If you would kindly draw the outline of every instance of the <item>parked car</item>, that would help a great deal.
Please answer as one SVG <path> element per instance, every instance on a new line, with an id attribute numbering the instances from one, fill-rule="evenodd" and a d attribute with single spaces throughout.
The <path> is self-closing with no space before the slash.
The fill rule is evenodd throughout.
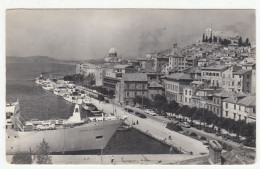
<path id="1" fill-rule="evenodd" d="M 154 111 L 150 109 L 146 109 L 145 112 L 146 113 L 150 115 L 155 116 L 157 115 Z"/>
<path id="2" fill-rule="evenodd" d="M 141 118 L 147 118 L 145 115 L 138 112 L 135 112 L 135 115 Z"/>
<path id="3" fill-rule="evenodd" d="M 182 123 L 181 124 L 182 127 L 190 128 L 190 126 L 188 122 L 184 122 Z"/>

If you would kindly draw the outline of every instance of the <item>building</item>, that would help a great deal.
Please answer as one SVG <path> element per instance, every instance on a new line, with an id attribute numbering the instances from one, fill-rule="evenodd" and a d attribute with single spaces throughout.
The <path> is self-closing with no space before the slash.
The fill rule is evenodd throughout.
<path id="1" fill-rule="evenodd" d="M 157 72 L 161 72 L 163 67 L 163 66 L 168 65 L 169 59 L 169 57 L 161 56 L 157 56 L 152 58 L 153 62 L 153 69 Z"/>
<path id="2" fill-rule="evenodd" d="M 206 83 L 207 84 L 209 84 L 209 87 L 222 87 L 222 73 L 230 67 L 223 65 L 212 65 L 214 66 L 202 67 L 201 70 L 201 74 L 202 78 L 201 76 L 202 81 Z"/>
<path id="3" fill-rule="evenodd" d="M 183 93 L 182 91 L 183 95 L 183 100 L 182 98 L 183 102 L 182 104 L 185 105 L 190 106 L 191 108 L 192 104 L 192 96 L 194 92 L 193 90 L 195 90 L 190 86 L 183 86 Z"/>
<path id="4" fill-rule="evenodd" d="M 169 75 L 165 76 L 164 82 L 165 84 L 165 94 L 168 100 L 174 100 L 178 103 L 182 104 L 183 97 L 182 96 L 183 90 L 183 86 L 188 85 L 193 81 L 188 74 L 182 73 L 176 73 Z"/>
<path id="5" fill-rule="evenodd" d="M 152 100 L 153 100 L 155 95 L 159 94 L 160 95 L 164 95 L 164 89 L 163 85 L 158 83 L 154 81 L 153 81 L 149 83 L 148 86 L 148 98 Z"/>
<path id="6" fill-rule="evenodd" d="M 245 69 L 241 69 L 241 67 L 230 67 L 230 68 L 223 72 L 222 75 L 222 87 L 224 91 L 240 92 L 249 93 L 251 92 L 252 82 L 252 70 Z"/>
<path id="7" fill-rule="evenodd" d="M 122 74 L 122 77 L 120 81 L 116 85 L 115 99 L 120 103 L 128 105 L 132 105 L 134 104 L 134 100 L 136 96 L 147 97 L 148 97 L 148 84 L 147 75 L 143 73 L 128 73 L 126 74 Z"/>
<path id="8" fill-rule="evenodd" d="M 88 74 L 92 74 L 94 75 L 96 70 L 100 68 L 100 66 L 94 64 L 88 63 L 79 63 L 81 64 L 77 64 L 76 67 L 76 74 L 81 74 L 85 76 L 90 75 Z"/>
<path id="9" fill-rule="evenodd" d="M 223 117 L 233 119 L 237 121 L 238 120 L 244 120 L 247 122 L 255 122 L 256 120 L 256 96 L 250 95 L 246 96 L 237 97 L 239 96 L 230 97 L 225 99 L 224 99 L 222 104 L 223 112 Z"/>
<path id="10" fill-rule="evenodd" d="M 134 73 L 138 71 L 132 66 L 130 65 L 115 65 L 111 64 L 111 65 L 106 67 L 105 70 L 105 75 L 103 79 L 103 86 L 108 90 L 116 91 L 116 84 L 121 81 L 122 75 L 126 73 Z"/>
<path id="11" fill-rule="evenodd" d="M 207 110 L 211 111 L 212 112 L 220 117 L 224 116 L 223 115 L 222 108 L 222 101 L 227 98 L 235 96 L 236 94 L 233 92 L 221 91 L 223 92 L 215 93 L 214 92 L 213 96 L 212 100 L 208 100 L 207 103 Z"/>
<path id="12" fill-rule="evenodd" d="M 107 63 L 114 63 L 119 62 L 119 60 L 117 56 L 117 52 L 115 48 L 111 48 L 109 51 L 109 55 L 106 57 L 105 57 L 104 61 Z"/>
<path id="13" fill-rule="evenodd" d="M 186 62 L 186 57 L 185 57 L 181 55 L 173 55 L 169 57 L 169 67 L 170 71 L 172 69 L 183 70 L 188 67 L 187 60 Z"/>
<path id="14" fill-rule="evenodd" d="M 207 103 L 212 100 L 212 97 L 215 92 L 219 92 L 220 91 L 215 89 L 209 88 L 201 88 L 203 89 L 199 89 L 194 93 L 196 94 L 192 95 L 192 107 L 203 108 L 207 109 Z"/>

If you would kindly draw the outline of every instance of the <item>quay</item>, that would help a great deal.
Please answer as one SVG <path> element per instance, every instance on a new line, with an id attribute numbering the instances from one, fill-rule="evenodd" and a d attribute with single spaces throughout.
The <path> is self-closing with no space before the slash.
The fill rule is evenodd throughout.
<path id="1" fill-rule="evenodd" d="M 207 161 L 207 156 L 205 155 L 199 155 L 177 154 L 135 154 L 127 155 L 123 154 L 121 155 L 68 155 L 50 155 L 53 164 L 74 164 L 72 165 L 79 164 L 92 164 L 121 165 L 128 165 L 126 164 L 135 165 L 133 164 L 139 165 L 156 164 L 161 165 L 182 164 L 187 164 L 185 163 L 191 164 L 191 160 L 192 161 L 196 164 L 203 164 L 201 163 Z M 9 163 L 11 163 L 12 157 L 12 155 L 7 155 L 5 160 Z M 114 159 L 112 163 L 111 161 L 112 157 Z"/>
<path id="2" fill-rule="evenodd" d="M 201 155 L 208 154 L 208 151 L 207 146 L 203 145 L 203 143 L 199 141 L 181 134 L 166 128 L 166 124 L 161 121 L 155 120 L 151 118 L 145 118 L 145 119 L 138 117 L 134 115 L 134 112 L 130 113 L 126 112 L 123 107 L 120 107 L 114 104 L 107 104 L 94 99 L 92 99 L 92 103 L 100 110 L 103 110 L 103 112 L 108 114 L 112 114 L 112 113 L 117 116 L 127 116 L 125 123 L 131 126 L 132 122 L 136 122 L 134 126 L 132 127 L 139 131 L 155 139 L 176 149 L 176 150 L 186 154 Z M 138 124 L 136 124 L 136 123 L 138 120 Z M 169 139 L 169 135 L 170 137 L 172 139 Z"/>

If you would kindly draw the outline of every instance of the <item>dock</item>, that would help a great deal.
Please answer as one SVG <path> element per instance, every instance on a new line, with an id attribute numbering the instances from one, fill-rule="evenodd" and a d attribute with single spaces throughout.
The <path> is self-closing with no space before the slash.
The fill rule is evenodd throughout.
<path id="1" fill-rule="evenodd" d="M 126 124 L 131 125 L 133 121 L 134 123 L 133 128 L 159 141 L 176 149 L 176 150 L 186 154 L 201 155 L 208 154 L 209 150 L 208 152 L 207 146 L 203 145 L 203 143 L 199 141 L 181 134 L 177 132 L 170 130 L 166 128 L 166 124 L 161 121 L 155 120 L 151 118 L 141 118 L 134 115 L 134 112 L 130 113 L 129 113 L 123 110 L 125 109 L 114 104 L 107 104 L 94 99 L 92 99 L 93 104 L 100 110 L 103 110 L 104 113 L 110 114 L 112 113 L 117 116 L 127 116 L 127 119 L 125 121 Z M 170 137 L 172 139 L 169 139 L 169 135 Z M 138 124 L 136 123 L 138 120 Z"/>

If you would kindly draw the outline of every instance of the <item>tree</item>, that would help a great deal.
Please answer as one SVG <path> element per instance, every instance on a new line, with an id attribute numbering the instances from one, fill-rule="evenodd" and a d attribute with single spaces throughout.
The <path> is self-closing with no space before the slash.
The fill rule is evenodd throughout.
<path id="1" fill-rule="evenodd" d="M 50 147 L 49 147 L 47 142 L 43 139 L 43 141 L 37 146 L 36 155 L 35 153 L 34 158 L 37 164 L 52 164 L 52 160 L 50 156 L 49 157 L 50 151 Z"/>
<path id="2" fill-rule="evenodd" d="M 31 164 L 32 162 L 32 158 L 30 154 L 29 153 L 25 153 L 26 152 L 22 153 L 18 153 L 16 154 L 12 157 L 12 161 L 11 164 Z"/>
<path id="3" fill-rule="evenodd" d="M 156 94 L 154 97 L 153 105 L 152 106 L 157 109 L 164 109 L 165 110 L 163 106 L 165 106 L 164 102 L 165 103 L 167 103 L 167 99 L 164 95 Z"/>
<path id="4" fill-rule="evenodd" d="M 137 95 L 138 96 L 135 96 L 134 100 L 133 100 L 135 104 L 138 103 L 138 104 L 142 104 L 142 97 Z"/>
<path id="5" fill-rule="evenodd" d="M 202 42 L 205 42 L 205 34 L 203 34 Z"/>
<path id="6" fill-rule="evenodd" d="M 208 37 L 206 35 L 205 42 L 208 42 Z"/>
<path id="7" fill-rule="evenodd" d="M 212 43 L 212 37 L 210 37 L 208 41 L 210 42 L 208 43 Z"/>
<path id="8" fill-rule="evenodd" d="M 238 45 L 239 47 L 243 46 L 242 38 L 241 35 L 238 41 Z"/>

